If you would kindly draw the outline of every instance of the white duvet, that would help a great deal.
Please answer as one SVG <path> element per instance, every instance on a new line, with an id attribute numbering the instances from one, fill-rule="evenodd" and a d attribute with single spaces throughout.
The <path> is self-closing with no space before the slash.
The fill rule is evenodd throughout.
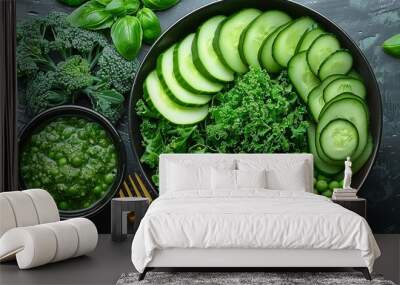
<path id="1" fill-rule="evenodd" d="M 132 244 L 132 261 L 136 269 L 141 273 L 152 258 L 155 249 L 176 248 L 270 248 L 279 249 L 283 248 L 296 249 L 359 249 L 367 267 L 372 271 L 374 260 L 379 257 L 380 252 L 369 226 L 363 218 L 321 196 L 305 192 L 295 191 L 283 191 L 260 189 L 239 190 L 241 191 L 215 193 L 188 191 L 167 193 L 156 199 L 152 204 L 141 222 Z"/>

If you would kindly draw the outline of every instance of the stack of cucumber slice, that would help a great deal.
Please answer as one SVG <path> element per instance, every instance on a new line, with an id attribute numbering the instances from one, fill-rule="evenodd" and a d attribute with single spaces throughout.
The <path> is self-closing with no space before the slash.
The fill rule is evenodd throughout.
<path id="1" fill-rule="evenodd" d="M 156 70 L 150 73 L 144 82 L 144 88 L 154 108 L 168 120 L 176 124 L 194 124 L 206 118 L 208 114 L 208 104 L 214 94 L 222 90 L 226 83 L 233 81 L 236 74 L 242 74 L 248 71 L 249 66 L 259 66 L 274 74 L 287 68 L 289 78 L 303 101 L 308 107 L 313 122 L 308 132 L 310 150 L 314 155 L 316 168 L 326 175 L 335 175 L 343 170 L 343 161 L 348 156 L 352 157 L 354 170 L 358 170 L 367 160 L 372 152 L 373 144 L 369 129 L 369 116 L 366 101 L 366 89 L 359 75 L 352 70 L 353 58 L 349 51 L 342 48 L 338 39 L 332 34 L 325 31 L 311 17 L 302 17 L 294 19 L 284 12 L 276 10 L 263 12 L 257 9 L 249 8 L 240 11 L 228 17 L 222 15 L 214 16 L 202 24 L 195 33 L 190 34 L 158 56 Z"/>

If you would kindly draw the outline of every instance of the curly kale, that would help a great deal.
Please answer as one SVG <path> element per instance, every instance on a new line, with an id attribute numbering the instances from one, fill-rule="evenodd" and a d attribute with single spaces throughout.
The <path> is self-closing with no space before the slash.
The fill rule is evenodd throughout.
<path id="1" fill-rule="evenodd" d="M 91 31 L 71 26 L 66 18 L 68 14 L 60 12 L 52 12 L 45 16 L 17 24 L 17 74 L 19 78 L 23 78 L 25 93 L 25 100 L 28 109 L 33 115 L 54 106 L 72 102 L 81 95 L 89 96 L 93 108 L 114 122 L 120 118 L 123 108 L 124 96 L 128 94 L 134 76 L 138 66 L 137 61 L 127 61 L 115 51 L 105 35 L 97 31 Z M 54 100 L 54 93 L 58 94 L 62 89 L 63 100 Z M 53 92 L 45 95 L 49 91 Z"/>
<path id="2" fill-rule="evenodd" d="M 281 152 L 306 152 L 306 133 L 308 126 L 306 119 L 306 108 L 301 104 L 288 79 L 286 73 L 282 73 L 277 79 L 271 79 L 267 72 L 258 68 L 252 68 L 249 72 L 238 78 L 233 88 L 224 93 L 220 93 L 214 98 L 213 105 L 209 110 L 210 114 L 206 129 L 209 146 L 218 152 L 272 153 Z"/>
<path id="3" fill-rule="evenodd" d="M 140 161 L 154 170 L 153 181 L 158 186 L 158 161 L 160 153 L 202 153 L 207 152 L 238 153 L 242 152 L 253 153 L 302 152 L 307 150 L 306 132 L 308 125 L 306 108 L 301 104 L 299 99 L 288 79 L 286 72 L 282 72 L 276 79 L 271 78 L 266 71 L 259 68 L 251 68 L 249 72 L 238 77 L 235 82 L 213 98 L 208 117 L 204 121 L 192 126 L 176 125 L 159 116 L 146 96 L 136 103 L 136 112 L 142 119 L 140 130 L 145 150 Z"/>

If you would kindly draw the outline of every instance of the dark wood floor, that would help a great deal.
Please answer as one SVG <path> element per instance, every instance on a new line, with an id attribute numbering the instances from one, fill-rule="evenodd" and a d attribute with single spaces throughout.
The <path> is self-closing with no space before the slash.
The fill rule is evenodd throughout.
<path id="1" fill-rule="evenodd" d="M 130 258 L 130 253 L 132 238 L 120 243 L 116 243 L 111 241 L 110 235 L 100 235 L 98 245 L 95 251 L 88 255 L 32 269 L 26 270 L 19 270 L 16 262 L 11 262 L 0 264 L 0 285 L 15 285 L 28 284 L 32 285 L 57 284 L 94 284 L 98 285 L 107 284 L 115 284 L 122 273 L 135 271 Z"/>

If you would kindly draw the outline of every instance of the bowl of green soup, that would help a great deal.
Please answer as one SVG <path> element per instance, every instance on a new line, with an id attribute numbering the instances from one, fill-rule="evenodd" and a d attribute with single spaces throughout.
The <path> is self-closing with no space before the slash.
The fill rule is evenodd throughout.
<path id="1" fill-rule="evenodd" d="M 122 182 L 126 169 L 126 159 L 125 150 L 120 136 L 112 124 L 103 116 L 87 108 L 79 106 L 68 105 L 49 109 L 35 117 L 21 132 L 19 139 L 19 154 L 20 184 L 23 189 L 38 188 L 47 190 L 55 200 L 62 218 L 90 216 L 96 213 L 114 197 Z"/>

